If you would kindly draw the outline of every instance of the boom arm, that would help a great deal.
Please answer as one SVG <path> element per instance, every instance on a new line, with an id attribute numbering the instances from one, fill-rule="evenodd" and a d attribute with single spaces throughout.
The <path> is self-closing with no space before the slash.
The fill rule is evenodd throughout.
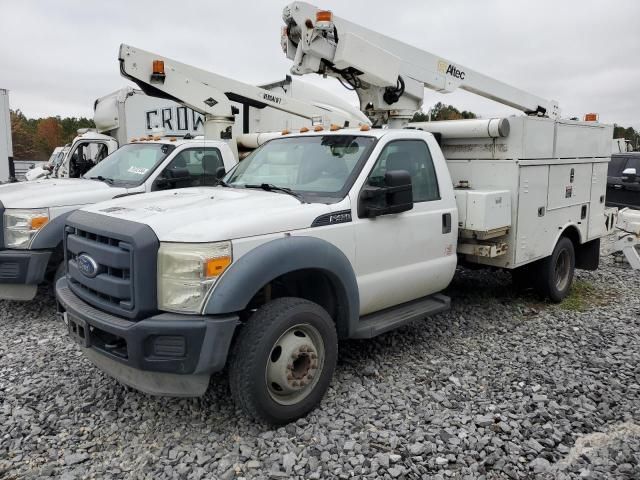
<path id="1" fill-rule="evenodd" d="M 230 139 L 235 110 L 231 102 L 236 102 L 259 108 L 269 107 L 308 119 L 324 118 L 330 114 L 334 117 L 344 117 L 345 121 L 354 120 L 353 116 L 338 108 L 334 109 L 321 101 L 309 102 L 282 95 L 210 72 L 131 46 L 122 44 L 119 53 L 120 70 L 123 76 L 135 82 L 147 95 L 170 99 L 189 107 L 205 116 L 204 134 L 206 138 L 219 139 Z"/>
<path id="2" fill-rule="evenodd" d="M 398 126 L 406 123 L 422 104 L 425 87 L 440 92 L 448 93 L 460 88 L 531 114 L 542 115 L 556 118 L 560 115 L 557 102 L 543 99 L 440 57 L 335 16 L 331 13 L 304 2 L 294 2 L 284 8 L 283 17 L 286 26 L 283 30 L 282 46 L 288 58 L 294 61 L 290 71 L 295 74 L 317 73 L 336 77 L 344 84 L 358 93 L 362 110 L 377 122 L 390 121 Z"/>

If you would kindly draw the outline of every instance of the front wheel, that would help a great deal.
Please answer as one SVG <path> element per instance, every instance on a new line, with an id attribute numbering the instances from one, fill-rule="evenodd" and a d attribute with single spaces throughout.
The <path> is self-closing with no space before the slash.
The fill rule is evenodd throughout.
<path id="1" fill-rule="evenodd" d="M 561 237 L 555 247 L 551 255 L 540 262 L 537 283 L 537 290 L 542 296 L 550 298 L 553 302 L 560 302 L 569 294 L 574 276 L 575 262 L 575 250 L 572 241 L 566 237 Z"/>
<path id="2" fill-rule="evenodd" d="M 233 345 L 229 368 L 230 387 L 235 403 L 254 419 L 271 424 L 284 424 L 302 417 L 318 405 L 329 386 L 336 366 L 338 347 L 334 322 L 326 311 L 315 303 L 303 299 L 286 297 L 274 300 L 259 308 L 243 326 Z"/>

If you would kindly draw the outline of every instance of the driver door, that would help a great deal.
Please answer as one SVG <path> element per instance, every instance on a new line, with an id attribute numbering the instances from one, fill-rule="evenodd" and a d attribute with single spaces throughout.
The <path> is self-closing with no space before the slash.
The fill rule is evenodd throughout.
<path id="1" fill-rule="evenodd" d="M 386 171 L 405 170 L 411 175 L 414 205 L 411 210 L 396 214 L 381 215 L 373 218 L 359 218 L 355 208 L 353 214 L 356 225 L 356 272 L 360 293 L 360 314 L 364 315 L 419 298 L 442 290 L 449 282 L 455 268 L 455 243 L 451 229 L 452 211 L 451 205 L 441 200 L 437 175 L 428 145 L 421 139 L 391 141 L 384 147 L 368 177 L 367 183 L 372 186 L 382 186 Z"/>

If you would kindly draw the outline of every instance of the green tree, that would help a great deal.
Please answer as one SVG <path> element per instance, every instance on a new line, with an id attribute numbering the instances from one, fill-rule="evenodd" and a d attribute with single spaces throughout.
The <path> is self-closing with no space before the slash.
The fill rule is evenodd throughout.
<path id="1" fill-rule="evenodd" d="M 70 143 L 77 134 L 78 129 L 85 128 L 96 128 L 93 120 L 82 117 L 67 117 L 61 118 L 60 116 L 36 119 L 28 118 L 19 110 L 11 111 L 11 123 L 14 158 L 18 160 L 47 160 L 56 146 L 60 146 Z"/>
<path id="2" fill-rule="evenodd" d="M 438 102 L 430 109 L 431 113 L 431 121 L 451 120 L 468 119 L 473 119 L 478 118 L 476 114 L 472 112 L 464 110 L 462 111 L 451 105 L 447 105 L 441 102 Z M 429 112 L 420 111 L 415 113 L 412 121 L 417 122 L 429 121 Z"/>
<path id="3" fill-rule="evenodd" d="M 30 160 L 35 159 L 38 155 L 38 150 L 35 145 L 35 130 L 20 110 L 12 111 L 10 113 L 12 135 L 13 155 L 14 159 L 21 160 Z"/>

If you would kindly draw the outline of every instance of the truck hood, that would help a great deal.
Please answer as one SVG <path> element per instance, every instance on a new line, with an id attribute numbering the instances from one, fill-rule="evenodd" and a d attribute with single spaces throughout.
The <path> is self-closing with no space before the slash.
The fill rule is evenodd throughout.
<path id="1" fill-rule="evenodd" d="M 22 182 L 0 185 L 0 200 L 5 208 L 33 208 L 58 207 L 89 204 L 111 199 L 115 196 L 126 193 L 128 189 L 120 187 L 111 187 L 103 182 L 83 179 L 44 179 L 36 181 Z"/>
<path id="2" fill-rule="evenodd" d="M 331 211 L 330 205 L 322 204 L 303 204 L 295 198 L 283 193 L 249 189 L 237 189 L 221 187 L 207 187 L 205 188 L 190 188 L 130 197 L 85 207 L 85 211 L 136 222 L 148 225 L 156 234 L 160 241 L 175 242 L 208 242 L 234 239 L 266 234 L 296 230 L 310 227 L 315 218 Z"/>

